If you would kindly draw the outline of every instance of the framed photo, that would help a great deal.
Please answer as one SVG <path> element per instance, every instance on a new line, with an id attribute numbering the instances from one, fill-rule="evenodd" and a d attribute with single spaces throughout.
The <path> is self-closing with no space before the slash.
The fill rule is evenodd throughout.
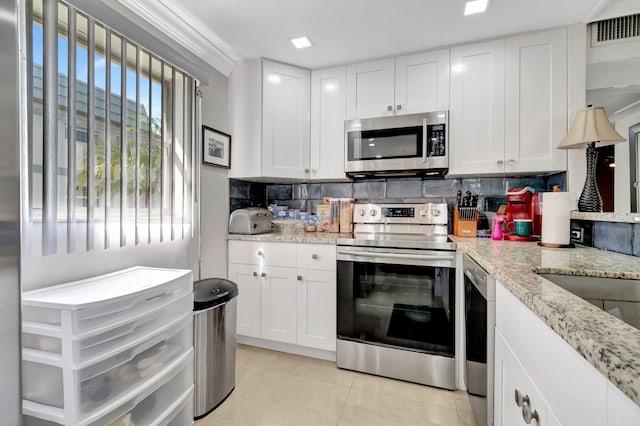
<path id="1" fill-rule="evenodd" d="M 225 133 L 203 125 L 202 128 L 202 136 L 203 146 L 202 150 L 203 154 L 203 163 L 224 168 L 230 168 L 231 142 L 231 135 Z"/>

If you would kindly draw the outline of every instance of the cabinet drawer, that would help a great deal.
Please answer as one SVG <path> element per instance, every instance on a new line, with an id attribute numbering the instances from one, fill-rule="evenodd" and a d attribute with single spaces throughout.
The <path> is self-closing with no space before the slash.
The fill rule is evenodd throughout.
<path id="1" fill-rule="evenodd" d="M 254 241 L 229 241 L 229 263 L 250 264 L 266 266 L 296 267 L 296 244 L 286 243 L 260 242 Z"/>
<path id="2" fill-rule="evenodd" d="M 336 270 L 336 245 L 314 244 L 297 244 L 297 264 L 298 268 L 319 270 L 334 271 Z"/>

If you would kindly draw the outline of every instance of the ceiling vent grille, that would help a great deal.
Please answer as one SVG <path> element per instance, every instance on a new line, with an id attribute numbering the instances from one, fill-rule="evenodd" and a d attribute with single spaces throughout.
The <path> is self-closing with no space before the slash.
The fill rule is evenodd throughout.
<path id="1" fill-rule="evenodd" d="M 640 39 L 640 13 L 635 15 L 613 18 L 592 23 L 592 46 L 596 46 L 622 40 L 628 41 L 634 39 Z"/>

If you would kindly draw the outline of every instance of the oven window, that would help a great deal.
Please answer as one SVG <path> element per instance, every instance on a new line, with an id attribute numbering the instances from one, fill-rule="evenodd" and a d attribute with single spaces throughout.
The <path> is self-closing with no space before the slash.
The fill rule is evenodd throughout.
<path id="1" fill-rule="evenodd" d="M 454 304 L 455 274 L 453 269 L 447 268 L 338 261 L 338 337 L 361 342 L 386 345 L 440 355 L 454 356 Z"/>
<path id="2" fill-rule="evenodd" d="M 366 130 L 348 133 L 348 150 L 347 155 L 349 161 L 384 159 L 409 158 L 422 157 L 423 153 L 422 148 L 422 138 L 423 126 L 417 126 L 415 127 L 406 127 L 393 129 L 375 130 Z"/>

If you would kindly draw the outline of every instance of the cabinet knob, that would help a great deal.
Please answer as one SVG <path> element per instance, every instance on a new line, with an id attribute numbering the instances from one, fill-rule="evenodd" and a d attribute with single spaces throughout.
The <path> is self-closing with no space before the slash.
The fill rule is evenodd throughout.
<path id="1" fill-rule="evenodd" d="M 504 163 L 504 161 L 502 160 L 497 160 L 497 164 L 499 165 L 503 165 Z"/>
<path id="2" fill-rule="evenodd" d="M 510 165 L 512 165 L 516 163 L 516 160 L 514 159 L 510 159 L 506 162 Z"/>
<path id="3" fill-rule="evenodd" d="M 263 256 L 263 252 L 260 250 L 258 250 L 257 255 L 259 256 Z"/>
<path id="4" fill-rule="evenodd" d="M 387 111 L 392 111 L 393 109 L 394 108 L 390 105 L 388 106 L 387 107 Z"/>
<path id="5" fill-rule="evenodd" d="M 401 110 L 402 109 L 402 105 L 400 104 L 399 103 L 396 107 L 397 110 Z"/>
<path id="6" fill-rule="evenodd" d="M 303 279 L 303 277 L 299 275 L 298 274 L 297 279 L 298 281 L 302 281 Z"/>
<path id="7" fill-rule="evenodd" d="M 266 278 L 266 273 L 264 272 L 263 272 L 259 275 L 264 278 L 265 276 Z"/>
<path id="8" fill-rule="evenodd" d="M 528 395 L 524 396 L 521 393 L 517 388 L 515 391 L 515 400 L 517 407 L 521 407 L 525 404 L 529 404 L 529 399 Z"/>
<path id="9" fill-rule="evenodd" d="M 253 276 L 256 277 L 258 276 L 258 273 L 257 272 L 253 272 Z"/>
<path id="10" fill-rule="evenodd" d="M 318 259 L 318 255 L 316 254 L 312 254 L 312 256 L 311 256 L 313 260 L 317 260 Z"/>
<path id="11" fill-rule="evenodd" d="M 528 403 L 525 403 L 522 409 L 522 415 L 524 420 L 526 424 L 531 424 L 531 423 L 534 419 L 538 425 L 540 422 L 539 413 L 538 415 L 537 410 L 533 410 L 533 413 Z"/>
<path id="12" fill-rule="evenodd" d="M 304 172 L 305 174 L 309 174 L 310 173 L 310 169 L 306 168 L 305 167 Z"/>

